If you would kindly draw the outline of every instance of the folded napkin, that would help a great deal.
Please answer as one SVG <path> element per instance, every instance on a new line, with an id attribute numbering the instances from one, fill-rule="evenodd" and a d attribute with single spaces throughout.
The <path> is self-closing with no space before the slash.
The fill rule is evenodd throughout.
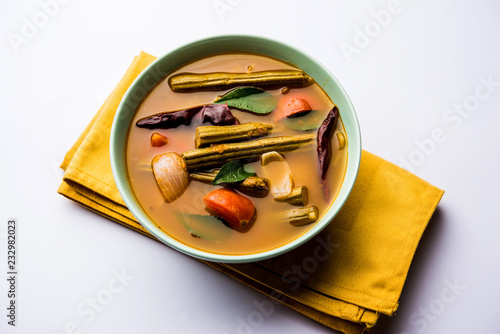
<path id="1" fill-rule="evenodd" d="M 257 263 L 241 264 L 227 264 L 203 262 L 280 302 L 329 327 L 347 334 L 363 333 L 375 325 L 380 314 L 393 315 L 398 306 L 398 301 L 415 251 L 422 234 L 444 192 L 412 174 L 368 152 L 363 150 L 359 174 L 351 194 L 338 216 L 317 236 L 297 249 L 278 257 Z M 65 173 L 58 192 L 97 213 L 148 236 L 153 237 L 137 221 L 127 209 L 118 191 L 112 175 L 109 157 L 109 138 L 112 121 L 119 103 L 131 83 L 155 58 L 142 52 L 134 61 L 124 76 L 65 157 L 61 166 Z M 271 301 L 262 301 L 262 313 L 269 312 Z"/>

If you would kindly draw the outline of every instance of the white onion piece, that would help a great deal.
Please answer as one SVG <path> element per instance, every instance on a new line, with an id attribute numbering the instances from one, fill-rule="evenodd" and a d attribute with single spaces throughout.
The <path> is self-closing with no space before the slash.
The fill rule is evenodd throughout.
<path id="1" fill-rule="evenodd" d="M 263 154 L 261 157 L 261 165 L 263 166 L 262 170 L 264 174 L 264 177 L 269 179 L 271 184 L 270 191 L 274 198 L 285 196 L 291 193 L 294 187 L 294 182 L 292 177 L 290 168 L 288 164 L 285 160 L 282 155 L 275 151 L 274 151 Z"/>
<path id="2" fill-rule="evenodd" d="M 176 153 L 171 152 L 155 156 L 152 161 L 152 166 L 155 179 L 165 201 L 171 203 L 182 195 L 187 188 L 189 183 L 189 177 L 184 159 Z"/>

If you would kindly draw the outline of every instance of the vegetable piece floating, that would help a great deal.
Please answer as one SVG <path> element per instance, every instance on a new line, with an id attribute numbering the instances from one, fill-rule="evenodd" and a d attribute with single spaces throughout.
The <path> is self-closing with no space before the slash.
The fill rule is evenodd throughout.
<path id="1" fill-rule="evenodd" d="M 229 109 L 227 104 L 213 104 L 211 105 L 207 105 L 203 107 L 201 111 L 202 123 L 210 122 L 213 125 L 219 126 L 236 125 L 240 124 L 238 120 L 234 116 Z"/>
<path id="2" fill-rule="evenodd" d="M 270 183 L 268 179 L 255 176 L 249 176 L 249 177 L 240 182 L 231 184 L 231 186 L 240 191 L 248 195 L 255 197 L 263 197 L 267 196 L 270 187 Z M 216 176 L 219 170 L 217 170 L 210 172 L 194 172 L 189 174 L 190 179 L 208 183 L 212 183 Z"/>
<path id="3" fill-rule="evenodd" d="M 289 195 L 292 191 L 294 187 L 294 182 L 292 177 L 290 168 L 288 164 L 285 160 L 282 155 L 275 151 L 274 151 L 263 154 L 261 157 L 261 163 L 263 172 L 265 177 L 269 179 L 271 183 L 271 187 L 270 191 L 275 199 Z"/>
<path id="4" fill-rule="evenodd" d="M 306 207 L 294 209 L 290 211 L 282 213 L 278 218 L 278 220 L 290 222 L 289 223 L 294 226 L 301 226 L 309 224 L 315 222 L 318 218 L 318 210 L 316 206 L 309 206 L 311 207 Z"/>
<path id="5" fill-rule="evenodd" d="M 320 172 L 321 178 L 325 180 L 327 171 L 330 163 L 331 157 L 331 138 L 332 134 L 335 130 L 336 126 L 338 111 L 337 106 L 334 106 L 330 111 L 320 127 L 319 126 L 317 137 L 317 149 Z"/>
<path id="6" fill-rule="evenodd" d="M 155 179 L 165 201 L 169 203 L 172 202 L 182 195 L 189 185 L 189 178 L 184 159 L 179 155 L 175 153 L 166 153 L 155 156 L 152 161 L 152 166 Z"/>
<path id="7" fill-rule="evenodd" d="M 197 148 L 210 146 L 212 144 L 227 142 L 234 142 L 246 140 L 264 136 L 269 134 L 273 127 L 269 125 L 261 123 L 244 123 L 246 124 L 222 126 L 201 126 L 196 129 L 195 146 Z"/>
<path id="8" fill-rule="evenodd" d="M 293 97 L 292 97 L 285 101 L 281 107 L 281 109 L 283 116 L 285 116 L 289 118 L 293 118 L 302 116 L 306 114 L 312 110 L 312 109 L 308 102 L 304 99 Z"/>
<path id="9" fill-rule="evenodd" d="M 233 232 L 230 228 L 221 223 L 219 219 L 213 216 L 207 215 L 202 215 L 190 213 L 180 212 L 175 212 L 175 215 L 179 221 L 189 232 L 194 237 L 195 237 L 218 242 L 226 240 L 232 236 Z"/>
<path id="10" fill-rule="evenodd" d="M 227 163 L 221 168 L 212 182 L 212 185 L 217 185 L 223 183 L 234 183 L 242 181 L 249 177 L 254 175 L 256 173 L 245 170 L 243 162 L 238 160 L 232 161 Z"/>
<path id="11" fill-rule="evenodd" d="M 165 145 L 169 142 L 168 141 L 167 137 L 157 132 L 155 132 L 151 135 L 150 140 L 150 142 L 152 147 L 160 147 Z"/>
<path id="12" fill-rule="evenodd" d="M 303 206 L 307 205 L 308 201 L 308 190 L 306 186 L 298 186 L 300 187 L 295 187 L 289 194 L 284 196 L 276 197 L 275 200 L 281 202 L 286 202 L 290 204 L 299 206 Z"/>
<path id="13" fill-rule="evenodd" d="M 309 134 L 294 136 L 286 136 L 266 138 L 239 143 L 228 143 L 215 145 L 205 148 L 199 148 L 183 152 L 182 155 L 184 157 L 188 170 L 204 169 L 208 169 L 212 167 L 219 167 L 230 161 L 247 159 L 252 160 L 258 160 L 263 153 L 274 151 L 281 153 L 292 151 L 311 143 L 315 139 L 315 135 Z"/>
<path id="14" fill-rule="evenodd" d="M 251 200 L 239 194 L 232 190 L 224 188 L 220 188 L 215 190 L 204 196 L 203 200 L 207 208 L 218 214 L 233 228 L 240 231 L 245 229 L 255 214 L 255 206 Z"/>
<path id="15" fill-rule="evenodd" d="M 344 134 L 343 134 L 339 132 L 338 134 L 337 132 L 337 137 L 339 144 L 339 150 L 343 150 L 345 147 L 345 145 L 346 143 Z"/>
<path id="16" fill-rule="evenodd" d="M 229 106 L 259 114 L 268 114 L 276 108 L 277 104 L 277 100 L 274 96 L 262 89 L 257 87 L 242 87 L 238 88 L 235 88 L 214 101 L 214 103 L 225 103 Z"/>
<path id="17" fill-rule="evenodd" d="M 175 75 L 169 78 L 169 84 L 173 92 L 179 91 L 210 90 L 225 89 L 238 86 L 255 86 L 259 87 L 278 86 L 303 86 L 312 82 L 312 79 L 301 70 L 273 70 L 271 71 L 266 71 L 243 73 L 234 73 L 220 72 L 199 74 L 191 73 L 183 73 Z"/>
<path id="18" fill-rule="evenodd" d="M 175 128 L 181 125 L 190 125 L 193 118 L 202 108 L 202 106 L 198 106 L 189 109 L 167 112 L 160 113 L 141 119 L 136 122 L 136 126 L 143 128 L 154 129 L 163 128 L 161 129 Z"/>

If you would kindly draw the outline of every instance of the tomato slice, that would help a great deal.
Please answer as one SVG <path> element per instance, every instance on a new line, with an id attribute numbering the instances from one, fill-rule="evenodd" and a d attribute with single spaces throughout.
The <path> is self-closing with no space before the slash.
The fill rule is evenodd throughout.
<path id="1" fill-rule="evenodd" d="M 167 137 L 157 132 L 155 132 L 151 135 L 150 140 L 152 148 L 153 147 L 160 147 L 165 145 L 169 142 L 168 141 Z"/>
<path id="2" fill-rule="evenodd" d="M 305 99 L 297 97 L 291 96 L 281 101 L 277 108 L 277 118 L 280 119 L 287 117 L 288 118 L 300 117 L 306 114 L 312 110 L 312 108 L 309 103 Z"/>
<path id="3" fill-rule="evenodd" d="M 220 215 L 232 228 L 238 229 L 244 229 L 253 217 L 255 213 L 255 207 L 252 201 L 244 196 L 243 196 L 232 190 L 224 188 L 220 188 L 213 191 L 204 196 L 203 200 L 207 208 Z"/>

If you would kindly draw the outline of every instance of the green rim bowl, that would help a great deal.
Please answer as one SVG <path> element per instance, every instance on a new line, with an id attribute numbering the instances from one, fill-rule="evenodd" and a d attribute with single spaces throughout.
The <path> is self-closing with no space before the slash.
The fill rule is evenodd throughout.
<path id="1" fill-rule="evenodd" d="M 261 37 L 242 35 L 223 35 L 196 41 L 181 47 L 159 58 L 148 66 L 134 81 L 124 96 L 117 110 L 111 130 L 110 143 L 110 155 L 113 174 L 120 193 L 130 211 L 147 230 L 158 239 L 176 250 L 199 259 L 218 262 L 231 263 L 240 263 L 260 261 L 286 253 L 304 243 L 316 235 L 332 221 L 342 207 L 349 195 L 354 184 L 359 168 L 361 153 L 361 140 L 359 126 L 356 114 L 351 102 L 343 88 L 333 75 L 315 59 L 303 52 L 280 42 Z M 197 59 L 225 52 L 250 52 L 269 56 L 289 63 L 303 70 L 317 82 L 339 108 L 346 132 L 348 141 L 348 158 L 346 174 L 338 196 L 324 216 L 311 227 L 308 231 L 284 245 L 277 248 L 257 253 L 244 255 L 226 255 L 202 251 L 176 240 L 158 228 L 143 210 L 136 200 L 133 193 L 127 177 L 125 162 L 125 151 L 128 130 L 136 110 L 140 103 L 147 94 L 156 84 L 174 70 L 187 63 Z"/>

